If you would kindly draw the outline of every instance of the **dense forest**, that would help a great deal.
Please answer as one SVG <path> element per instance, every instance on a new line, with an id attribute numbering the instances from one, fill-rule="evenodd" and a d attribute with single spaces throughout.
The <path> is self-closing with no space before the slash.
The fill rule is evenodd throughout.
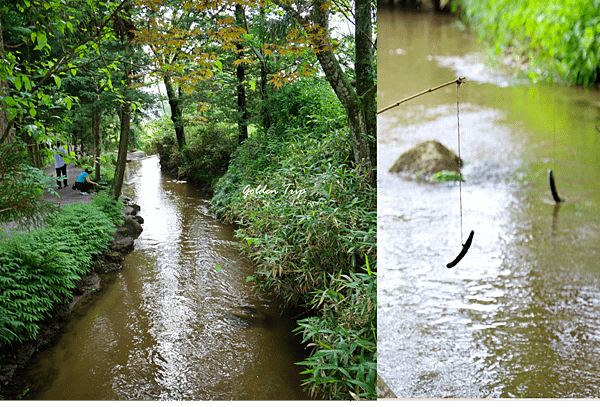
<path id="1" fill-rule="evenodd" d="M 369 1 L 266 1 L 76 0 L 70 1 L 0 0 L 0 222 L 17 222 L 25 233 L 0 235 L 0 347 L 11 347 L 37 334 L 37 327 L 56 303 L 67 300 L 74 281 L 86 272 L 92 255 L 105 248 L 113 223 L 117 221 L 128 150 L 139 149 L 159 155 L 162 170 L 213 192 L 212 210 L 222 220 L 237 224 L 238 247 L 258 264 L 252 281 L 258 289 L 272 289 L 291 305 L 309 309 L 311 316 L 298 321 L 297 332 L 313 352 L 303 361 L 306 387 L 314 398 L 341 399 L 371 399 L 375 397 L 376 353 L 376 3 Z M 59 141 L 67 147 L 66 161 L 93 168 L 93 180 L 109 187 L 110 193 L 99 194 L 85 211 L 92 214 L 86 230 L 74 221 L 83 208 L 75 205 L 61 208 L 41 198 L 56 188 L 55 180 L 42 171 L 51 163 L 54 147 Z M 290 194 L 287 198 L 260 195 L 260 186 Z M 67 236 L 59 245 L 50 245 L 61 233 Z M 85 253 L 73 250 L 79 244 Z"/>

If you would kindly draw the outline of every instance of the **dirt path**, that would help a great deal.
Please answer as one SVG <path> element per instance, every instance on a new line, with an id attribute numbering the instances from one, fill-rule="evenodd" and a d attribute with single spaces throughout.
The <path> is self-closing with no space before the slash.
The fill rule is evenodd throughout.
<path id="1" fill-rule="evenodd" d="M 83 170 L 83 168 L 75 166 L 72 162 L 67 164 L 67 168 L 68 186 L 55 191 L 59 194 L 57 195 L 53 194 L 46 190 L 44 193 L 44 199 L 64 205 L 78 202 L 89 203 L 91 202 L 94 195 L 90 194 L 82 196 L 78 190 L 73 190 L 72 188 L 78 176 Z M 145 153 L 141 151 L 134 151 L 132 152 L 128 152 L 127 157 L 128 162 L 134 160 L 140 159 L 145 157 Z M 56 179 L 56 174 L 53 163 L 53 162 L 43 171 L 47 174 L 53 175 Z"/>
<path id="2" fill-rule="evenodd" d="M 54 188 L 55 194 L 50 192 L 46 189 L 44 192 L 43 198 L 46 200 L 64 205 L 80 202 L 90 204 L 95 194 L 80 195 L 80 191 L 72 189 L 78 176 L 83 170 L 83 169 L 71 162 L 67 164 L 68 187 L 59 189 Z M 139 159 L 145 157 L 144 153 L 140 151 L 136 151 L 134 152 L 128 152 L 127 161 Z M 9 222 L 7 223 L 0 223 L 0 227 L 4 232 L 8 232 L 17 226 L 16 222 Z M 52 161 L 44 171 L 45 173 L 51 175 L 56 179 L 56 172 Z"/>
<path id="3" fill-rule="evenodd" d="M 62 205 L 70 204 L 78 202 L 88 203 L 92 202 L 93 194 L 81 195 L 80 191 L 72 189 L 72 187 L 75 183 L 78 176 L 83 170 L 81 167 L 76 167 L 72 162 L 67 164 L 68 187 L 56 190 L 58 196 L 46 190 L 44 193 L 44 199 L 54 202 L 58 202 Z M 56 172 L 52 163 L 44 172 L 47 174 L 53 175 L 56 179 Z"/>

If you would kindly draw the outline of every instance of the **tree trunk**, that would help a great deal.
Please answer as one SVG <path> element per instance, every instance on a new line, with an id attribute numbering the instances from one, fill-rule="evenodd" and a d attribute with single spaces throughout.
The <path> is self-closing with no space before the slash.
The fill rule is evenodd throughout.
<path id="1" fill-rule="evenodd" d="M 37 142 L 33 136 L 28 136 L 26 137 L 27 141 L 27 149 L 32 160 L 32 162 L 33 166 L 39 169 L 41 169 L 43 165 L 40 157 L 39 146 L 38 142 Z"/>
<path id="2" fill-rule="evenodd" d="M 366 123 L 371 163 L 374 168 L 377 164 L 377 137 L 376 72 L 374 66 L 374 46 L 372 40 L 372 22 L 371 15 L 372 9 L 370 0 L 355 0 L 355 16 L 356 20 L 355 29 L 355 39 L 356 59 L 355 63 L 356 81 L 356 90 L 359 97 L 362 101 L 362 108 Z"/>
<path id="3" fill-rule="evenodd" d="M 96 104 L 92 117 L 92 125 L 93 147 L 93 163 L 92 163 L 94 170 L 94 181 L 97 182 L 100 180 L 100 174 L 101 170 L 100 161 L 100 115 L 99 108 Z"/>
<path id="4" fill-rule="evenodd" d="M 237 65 L 236 73 L 237 77 L 237 102 L 239 119 L 238 117 L 238 143 L 240 144 L 248 138 L 248 130 L 247 126 L 248 116 L 246 103 L 246 99 L 244 83 L 245 75 L 245 69 L 242 63 Z M 244 11 L 241 5 L 237 4 L 235 9 L 236 23 L 239 27 L 244 27 Z M 242 43 L 236 43 L 237 53 L 237 58 L 240 59 L 243 57 L 243 47 Z"/>
<path id="5" fill-rule="evenodd" d="M 266 134 L 271 126 L 271 117 L 267 103 L 268 97 L 268 92 L 267 88 L 268 84 L 268 76 L 269 72 L 267 59 L 265 58 L 262 62 L 261 60 L 260 69 L 261 79 L 260 86 L 262 105 L 261 111 L 262 121 L 265 133 Z"/>
<path id="6" fill-rule="evenodd" d="M 0 106 L 0 141 L 7 142 L 11 142 L 14 137 L 14 129 L 12 128 L 12 124 L 9 120 L 8 107 L 4 101 L 5 97 L 9 96 L 9 89 L 7 83 L 4 81 L 0 81 L 0 99 L 1 97 Z M 2 26 L 0 20 L 0 58 L 4 59 L 4 46 L 2 32 Z"/>
<path id="7" fill-rule="evenodd" d="M 178 147 L 180 152 L 182 152 L 185 145 L 185 138 L 183 120 L 183 116 L 181 107 L 180 103 L 180 99 L 175 93 L 174 87 L 168 74 L 163 74 L 163 81 L 165 85 L 170 107 L 171 107 L 171 118 L 174 125 Z"/>
<path id="8" fill-rule="evenodd" d="M 314 23 L 324 30 L 324 34 L 316 36 L 315 43 L 317 50 L 317 57 L 329 83 L 347 112 L 350 134 L 352 139 L 355 164 L 360 167 L 368 174 L 372 184 L 376 183 L 375 175 L 372 170 L 371 153 L 367 123 L 359 96 L 351 84 L 349 79 L 342 69 L 333 51 L 329 33 L 328 11 L 324 0 L 314 0 L 312 12 L 312 16 Z"/>
<path id="9" fill-rule="evenodd" d="M 128 93 L 131 83 L 131 63 L 126 61 L 124 70 L 125 76 L 125 80 L 127 87 L 125 99 L 121 112 L 120 135 L 118 154 L 113 186 L 113 190 L 115 199 L 118 200 L 121 195 L 125 169 L 126 165 L 129 140 L 131 113 L 131 97 Z"/>

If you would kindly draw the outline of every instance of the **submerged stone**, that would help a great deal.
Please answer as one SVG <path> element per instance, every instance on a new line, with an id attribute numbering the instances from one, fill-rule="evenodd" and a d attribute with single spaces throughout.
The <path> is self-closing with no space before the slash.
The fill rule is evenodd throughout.
<path id="1" fill-rule="evenodd" d="M 463 163 L 456 154 L 437 141 L 431 140 L 419 144 L 401 155 L 390 169 L 389 171 L 395 173 L 402 173 L 406 176 L 421 179 L 432 180 L 433 175 L 442 171 L 449 171 L 458 173 Z"/>

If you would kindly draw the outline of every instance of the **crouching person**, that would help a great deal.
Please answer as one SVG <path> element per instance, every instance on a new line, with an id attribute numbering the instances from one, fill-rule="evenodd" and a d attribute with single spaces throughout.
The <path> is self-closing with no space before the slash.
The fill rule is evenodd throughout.
<path id="1" fill-rule="evenodd" d="M 101 187 L 100 185 L 90 180 L 89 176 L 92 171 L 88 169 L 86 169 L 80 173 L 73 187 L 73 189 L 79 190 L 81 195 L 86 195 L 94 186 Z"/>

